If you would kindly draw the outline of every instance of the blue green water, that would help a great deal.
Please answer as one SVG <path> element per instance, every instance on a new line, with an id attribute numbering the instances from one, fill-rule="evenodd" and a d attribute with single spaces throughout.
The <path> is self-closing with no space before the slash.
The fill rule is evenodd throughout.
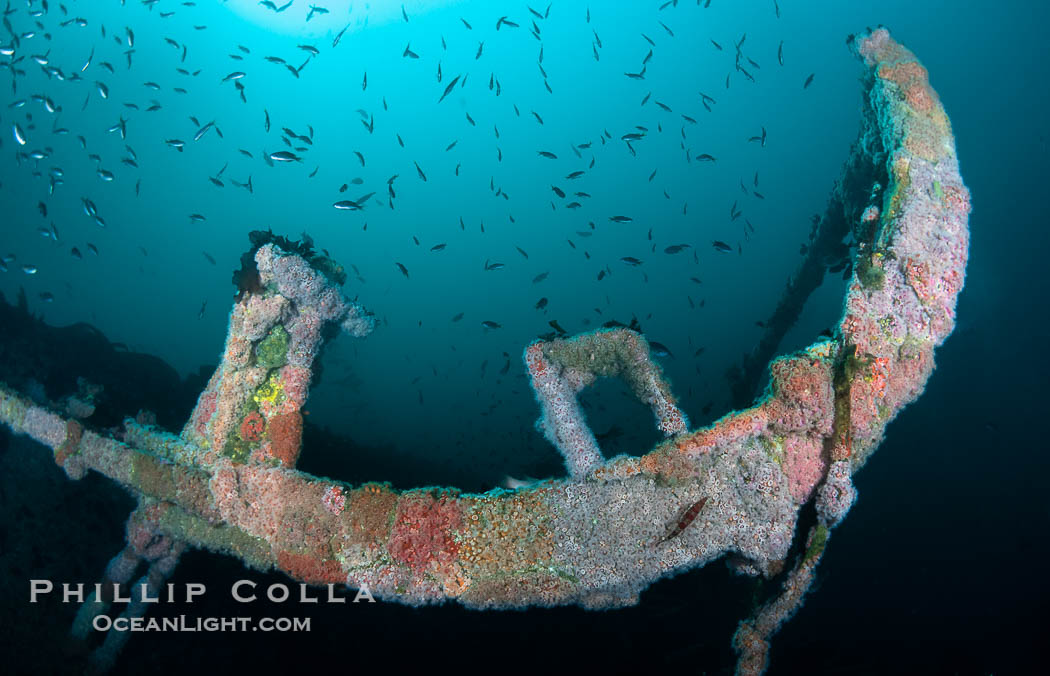
<path id="1" fill-rule="evenodd" d="M 325 376 L 309 406 L 312 416 L 367 445 L 427 446 L 426 454 L 480 467 L 492 479 L 557 471 L 557 459 L 532 427 L 537 411 L 524 378 L 520 350 L 555 321 L 570 334 L 637 316 L 647 336 L 670 348 L 665 367 L 692 418 L 709 420 L 727 409 L 723 372 L 756 339 L 808 237 L 811 216 L 821 210 L 859 123 L 858 67 L 845 48 L 845 34 L 878 17 L 824 15 L 787 5 L 778 20 L 772 1 L 734 9 L 729 6 L 565 3 L 533 8 L 448 2 L 336 5 L 306 22 L 307 2 L 279 12 L 251 3 L 69 3 L 70 26 L 56 6 L 38 19 L 51 35 L 22 39 L 14 97 L 28 103 L 4 111 L 5 145 L 16 152 L 49 148 L 48 157 L 4 171 L 14 227 L 5 244 L 18 257 L 0 283 L 9 298 L 21 284 L 50 322 L 89 321 L 131 349 L 160 355 L 185 374 L 217 360 L 233 289 L 229 281 L 251 229 L 271 229 L 294 238 L 304 232 L 354 272 L 345 289 L 377 314 L 380 329 L 365 341 L 335 340 L 324 356 Z M 838 282 L 791 342 L 798 347 L 836 319 Z M 644 416 L 622 426 L 622 450 L 643 450 L 656 438 Z M 361 211 L 336 210 L 334 202 L 376 193 Z M 68 77 L 49 77 L 31 57 L 39 53 Z M 16 34 L 35 27 L 25 11 L 10 15 Z M 92 200 L 106 225 L 101 229 L 83 210 L 82 197 Z M 301 161 L 267 163 L 262 154 L 293 152 Z M 10 129 L 16 123 L 28 131 L 27 144 L 16 148 Z M 48 171 L 62 169 L 64 182 L 48 192 Z M 33 95 L 43 94 L 62 109 L 52 115 Z M 106 131 L 124 118 L 127 137 Z M 216 124 L 196 142 L 192 137 L 211 120 Z M 59 241 L 40 235 L 54 222 Z M 714 240 L 729 243 L 732 253 L 715 251 Z M 34 276 L 19 273 L 26 262 L 40 269 Z M 496 24 L 504 14 L 519 27 Z M 599 434 L 614 423 L 595 420 Z M 165 141 L 184 141 L 181 153 Z"/>

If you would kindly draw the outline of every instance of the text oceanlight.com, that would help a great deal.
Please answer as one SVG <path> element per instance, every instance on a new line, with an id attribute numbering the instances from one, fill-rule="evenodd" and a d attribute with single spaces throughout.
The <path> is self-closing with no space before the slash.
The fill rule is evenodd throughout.
<path id="1" fill-rule="evenodd" d="M 105 632 L 111 629 L 122 632 L 244 632 L 251 631 L 274 632 L 309 632 L 311 628 L 311 618 L 287 618 L 209 617 L 205 618 L 181 616 L 166 618 L 123 617 L 111 618 L 105 615 L 101 615 L 93 619 L 92 626 L 96 631 Z"/>

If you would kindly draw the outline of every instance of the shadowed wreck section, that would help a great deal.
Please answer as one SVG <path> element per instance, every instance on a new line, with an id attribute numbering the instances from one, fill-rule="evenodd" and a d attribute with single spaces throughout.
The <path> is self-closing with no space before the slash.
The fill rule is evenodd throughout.
<path id="1" fill-rule="evenodd" d="M 418 606 L 454 599 L 470 608 L 497 609 L 574 604 L 597 609 L 633 605 L 654 581 L 725 557 L 740 574 L 783 578 L 782 590 L 741 624 L 734 638 L 739 673 L 759 673 L 767 666 L 769 637 L 801 603 L 832 530 L 847 513 L 856 496 L 851 478 L 877 447 L 890 420 L 921 393 L 934 366 L 933 351 L 950 334 L 967 261 L 969 195 L 960 177 L 949 122 L 920 62 L 881 29 L 852 43 L 865 66 L 864 117 L 842 184 L 871 202 L 848 222 L 857 243 L 842 316 L 834 336 L 771 362 L 769 387 L 755 406 L 728 414 L 709 427 L 691 431 L 643 337 L 629 330 L 603 331 L 528 346 L 524 355 L 542 411 L 541 429 L 565 457 L 568 477 L 477 495 L 439 487 L 396 492 L 383 482 L 354 486 L 295 471 L 301 443 L 301 413 L 326 322 L 362 338 L 372 330 L 372 316 L 338 292 L 342 270 L 331 260 L 272 241 L 255 241 L 242 276 L 247 280 L 231 314 L 224 358 L 179 437 L 128 419 L 121 440 L 92 431 L 6 388 L 0 388 L 0 421 L 49 447 L 72 479 L 92 469 L 123 485 L 140 501 L 127 526 L 127 545 L 102 573 L 105 583 L 127 584 L 144 565 L 145 591 L 163 584 L 187 546 L 233 555 L 257 570 L 278 569 L 309 584 L 343 583 L 368 589 L 377 598 Z M 576 403 L 576 392 L 599 376 L 621 376 L 653 413 L 667 439 L 641 457 L 604 458 Z M 126 636 L 110 631 L 94 656 L 100 669 L 112 665 Z M 108 609 L 108 599 L 91 597 L 83 606 L 73 633 L 81 636 L 93 616 Z M 812 501 L 818 518 L 805 532 L 796 532 L 799 511 Z M 124 614 L 138 617 L 146 608 L 134 594 Z"/>

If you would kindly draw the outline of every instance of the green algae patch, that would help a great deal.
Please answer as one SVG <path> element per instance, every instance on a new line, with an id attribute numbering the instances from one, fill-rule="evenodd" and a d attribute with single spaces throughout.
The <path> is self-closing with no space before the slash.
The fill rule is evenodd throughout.
<path id="1" fill-rule="evenodd" d="M 869 290 L 882 290 L 885 278 L 885 272 L 880 266 L 874 265 L 869 257 L 865 256 L 859 256 L 856 265 L 856 270 L 858 279 L 864 287 Z"/>
<path id="2" fill-rule="evenodd" d="M 807 548 L 804 557 L 804 562 L 809 562 L 818 557 L 822 554 L 827 542 L 829 531 L 827 527 L 821 524 L 815 529 L 813 537 Z"/>
<path id="3" fill-rule="evenodd" d="M 279 368 L 287 362 L 287 355 L 289 343 L 289 336 L 284 327 L 278 324 L 269 333 L 255 348 L 255 365 L 268 369 Z"/>
<path id="4" fill-rule="evenodd" d="M 251 452 L 251 448 L 249 444 L 235 435 L 227 440 L 222 453 L 236 463 L 243 463 L 247 461 Z"/>

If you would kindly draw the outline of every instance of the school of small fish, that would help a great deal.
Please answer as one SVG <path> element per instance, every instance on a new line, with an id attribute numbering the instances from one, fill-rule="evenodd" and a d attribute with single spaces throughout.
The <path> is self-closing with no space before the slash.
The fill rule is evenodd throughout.
<path id="1" fill-rule="evenodd" d="M 370 92 L 369 74 L 343 55 L 368 8 L 331 8 L 298 0 L 257 2 L 253 11 L 328 30 L 328 38 L 305 43 L 292 38 L 283 53 L 261 53 L 228 30 L 219 35 L 197 19 L 198 2 L 171 0 L 120 0 L 120 5 L 142 4 L 150 25 L 113 24 L 114 7 L 106 7 L 108 24 L 92 19 L 93 2 L 22 0 L 5 4 L 0 37 L 0 68 L 10 75 L 11 87 L 0 111 L 0 149 L 13 152 L 16 165 L 38 180 L 39 235 L 68 250 L 70 262 L 103 256 L 89 240 L 68 242 L 50 212 L 72 201 L 95 228 L 115 228 L 117 218 L 97 207 L 95 193 L 69 195 L 66 169 L 54 161 L 76 150 L 93 168 L 97 190 L 109 183 L 143 201 L 142 212 L 149 213 L 150 195 L 164 185 L 144 185 L 143 146 L 163 148 L 179 171 L 199 173 L 201 185 L 255 199 L 258 193 L 285 192 L 294 197 L 293 181 L 315 179 L 332 184 L 328 213 L 367 233 L 369 215 L 379 210 L 397 211 L 399 194 L 423 195 L 435 179 L 487 172 L 487 191 L 507 207 L 508 226 L 487 225 L 504 233 L 523 226 L 512 212 L 519 199 L 548 204 L 553 212 L 568 211 L 578 223 L 559 244 L 587 262 L 594 285 L 618 274 L 635 274 L 644 285 L 665 259 L 692 259 L 695 270 L 683 284 L 690 309 L 704 308 L 705 298 L 693 298 L 703 282 L 702 256 L 741 255 L 757 229 L 743 211 L 754 200 L 765 200 L 757 170 L 743 178 L 723 224 L 697 229 L 694 241 L 665 240 L 642 206 L 634 213 L 609 212 L 593 200 L 587 181 L 603 158 L 612 152 L 643 163 L 645 145 L 658 134 L 676 134 L 683 163 L 693 171 L 719 172 L 719 160 L 693 131 L 715 117 L 720 100 L 764 78 L 782 77 L 791 43 L 757 44 L 746 35 L 683 36 L 675 21 L 679 0 L 656 3 L 653 22 L 640 28 L 636 46 L 604 44 L 591 8 L 572 3 L 476 5 L 446 33 L 423 40 L 419 32 L 392 47 L 389 59 L 429 68 L 432 106 L 442 109 L 465 104 L 461 128 L 436 141 L 446 162 L 408 158 L 398 173 L 376 177 L 353 135 L 384 136 L 392 152 L 410 151 L 419 141 L 384 124 L 389 105 L 347 111 L 345 139 L 324 138 L 311 122 L 280 120 L 260 92 L 279 91 L 290 97 L 311 78 L 311 65 L 325 58 L 346 61 L 344 82 L 310 84 Z M 535 74 L 552 101 L 563 84 L 552 73 L 545 33 L 555 21 L 561 33 L 570 25 L 597 64 L 626 62 L 614 49 L 637 51 L 626 68 L 610 65 L 612 76 L 646 84 L 648 73 L 659 65 L 662 41 L 685 40 L 724 69 L 724 92 L 695 91 L 686 110 L 656 89 L 640 97 L 641 123 L 614 130 L 580 121 L 577 140 L 566 145 L 547 132 L 555 103 L 510 101 L 509 111 L 532 126 L 527 139 L 509 138 L 510 121 L 470 113 L 470 101 L 486 97 L 513 98 L 517 83 L 487 66 L 508 39 L 519 52 L 524 39 L 534 43 Z M 496 168 L 527 142 L 527 154 L 548 170 L 531 195 L 508 195 L 495 172 L 473 154 L 459 155 L 463 136 L 488 134 Z M 525 266 L 536 288 L 552 273 L 544 252 L 517 245 L 481 253 L 475 271 L 499 276 L 505 268 Z M 437 257 L 454 251 L 456 230 L 486 232 L 486 224 L 465 214 L 446 230 L 410 232 L 412 245 Z M 647 230 L 646 249 L 603 260 L 592 259 L 593 246 L 601 236 L 626 228 Z M 425 284 L 405 252 L 365 252 L 368 257 L 388 255 L 389 283 Z M 0 271 L 42 276 L 59 273 L 10 252 L 0 258 Z M 202 35 L 229 45 L 226 64 L 195 56 Z M 457 314 L 449 322 L 472 321 L 482 334 L 501 330 L 507 317 Z M 187 194 L 182 223 L 220 228 Z M 573 331 L 597 325 L 626 326 L 594 307 L 594 317 L 570 318 Z M 167 63 L 140 63 L 135 56 L 146 40 L 167 50 Z M 778 140 L 761 125 L 739 141 L 741 147 L 764 148 Z M 254 129 L 259 139 L 253 147 L 232 147 L 223 129 Z M 216 96 L 240 102 L 241 114 L 202 112 Z M 341 166 L 321 165 L 314 149 L 341 144 Z M 532 309 L 543 316 L 557 309 L 558 298 L 537 292 Z M 173 108 L 183 112 L 179 125 L 156 125 L 153 114 Z M 539 336 L 547 339 L 569 334 L 557 318 Z M 849 274 L 848 247 L 827 267 Z M 209 266 L 222 266 L 204 239 L 198 248 Z M 659 183 L 673 169 L 652 167 L 646 183 Z M 795 85 L 797 92 L 820 85 L 812 72 Z M 656 356 L 671 359 L 671 350 L 649 337 Z M 469 56 L 457 60 L 447 55 L 457 43 Z M 411 13 L 402 5 L 399 23 L 411 24 Z M 208 162 L 194 167 L 181 159 L 190 155 Z M 689 335 L 689 348 L 697 357 L 704 351 Z M 43 303 L 56 301 L 51 290 L 38 294 Z M 768 11 L 780 19 L 780 5 L 770 0 Z M 697 0 L 698 12 L 710 7 L 711 0 Z M 681 200 L 681 215 L 688 216 L 689 203 Z M 205 317 L 207 299 L 194 314 Z M 352 264 L 357 283 L 367 282 Z M 208 154 L 190 152 L 207 144 Z M 642 330 L 635 317 L 629 326 Z"/>

